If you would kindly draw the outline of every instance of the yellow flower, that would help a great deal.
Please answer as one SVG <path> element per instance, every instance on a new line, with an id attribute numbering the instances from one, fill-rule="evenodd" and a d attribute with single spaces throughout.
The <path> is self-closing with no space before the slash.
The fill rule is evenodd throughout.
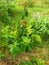
<path id="1" fill-rule="evenodd" d="M 13 34 L 16 35 L 16 31 L 17 33 L 16 29 L 14 32 L 13 30 Z"/>

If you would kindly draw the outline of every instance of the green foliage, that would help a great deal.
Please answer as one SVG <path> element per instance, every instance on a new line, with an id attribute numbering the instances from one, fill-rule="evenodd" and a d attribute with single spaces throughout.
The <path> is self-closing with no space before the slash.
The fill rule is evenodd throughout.
<path id="1" fill-rule="evenodd" d="M 41 45 L 44 37 L 44 40 L 46 36 L 49 36 L 49 17 L 37 15 L 33 16 L 32 13 L 30 15 L 29 11 L 31 11 L 27 8 L 30 8 L 32 5 L 32 4 L 31 0 L 27 1 L 28 4 L 29 2 L 29 7 L 27 5 L 25 10 L 24 8 L 21 4 L 20 1 L 13 0 L 15 1 L 9 0 L 1 0 L 0 5 L 0 20 L 4 25 L 1 26 L 0 33 L 0 47 L 2 50 L 2 45 L 4 49 L 2 51 L 6 49 L 8 50 L 6 51 L 9 51 L 12 55 L 16 55 L 21 53 L 22 52 L 27 52 L 31 50 L 32 48 L 36 48 L 40 43 Z M 27 16 L 26 14 L 27 11 Z M 47 39 L 49 39 L 48 37 Z"/>
<path id="2" fill-rule="evenodd" d="M 34 65 L 45 65 L 45 61 L 41 59 L 35 58 L 37 57 L 33 57 L 32 56 L 31 61 L 33 64 Z"/>
<path id="3" fill-rule="evenodd" d="M 22 62 L 23 63 L 19 65 L 32 65 L 32 63 L 28 61 L 25 60 Z"/>
<path id="4" fill-rule="evenodd" d="M 35 58 L 37 57 L 33 57 L 29 60 L 31 61 L 23 60 L 22 63 L 19 65 L 45 65 L 45 61 L 43 59 Z"/>
<path id="5" fill-rule="evenodd" d="M 0 3 L 0 19 L 1 19 L 3 23 L 8 24 L 6 23 L 10 21 L 10 18 L 8 12 L 7 13 L 8 8 L 7 1 L 6 0 L 2 0 Z"/>
<path id="6" fill-rule="evenodd" d="M 16 41 L 14 44 L 10 44 L 9 49 L 10 47 L 10 52 L 13 56 L 16 55 L 20 54 L 20 51 L 19 46 L 18 48 Z"/>
<path id="7" fill-rule="evenodd" d="M 4 58 L 5 56 L 1 51 L 0 54 L 0 59 Z"/>

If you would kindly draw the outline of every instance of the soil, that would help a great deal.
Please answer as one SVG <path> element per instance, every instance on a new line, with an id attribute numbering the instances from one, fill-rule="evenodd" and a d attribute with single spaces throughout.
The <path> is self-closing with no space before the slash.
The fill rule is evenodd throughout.
<path id="1" fill-rule="evenodd" d="M 30 57 L 35 57 L 40 58 L 46 61 L 46 63 L 44 64 L 49 65 L 49 54 L 48 49 L 44 48 L 38 48 L 34 49 L 31 51 L 27 53 L 23 53 L 19 55 L 14 58 L 10 57 L 12 56 L 6 57 L 9 59 L 5 60 L 6 59 L 0 60 L 0 65 L 17 65 L 18 63 L 18 65 L 23 61 L 21 60 L 25 60 L 30 61 Z"/>

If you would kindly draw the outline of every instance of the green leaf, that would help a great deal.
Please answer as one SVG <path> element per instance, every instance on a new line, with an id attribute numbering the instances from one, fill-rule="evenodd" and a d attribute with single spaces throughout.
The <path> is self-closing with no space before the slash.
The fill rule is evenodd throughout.
<path id="1" fill-rule="evenodd" d="M 22 36 L 22 41 L 23 39 L 24 44 L 26 44 L 30 43 L 30 38 L 25 36 Z"/>
<path id="2" fill-rule="evenodd" d="M 37 42 L 41 43 L 42 40 L 41 39 L 40 35 L 36 34 L 33 34 L 33 36 Z"/>

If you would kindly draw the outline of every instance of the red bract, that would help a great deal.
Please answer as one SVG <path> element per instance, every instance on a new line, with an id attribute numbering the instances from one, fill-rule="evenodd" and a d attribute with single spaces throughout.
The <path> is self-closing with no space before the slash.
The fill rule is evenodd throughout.
<path id="1" fill-rule="evenodd" d="M 24 19 L 23 21 L 22 19 L 22 27 L 24 27 L 25 23 Z"/>

